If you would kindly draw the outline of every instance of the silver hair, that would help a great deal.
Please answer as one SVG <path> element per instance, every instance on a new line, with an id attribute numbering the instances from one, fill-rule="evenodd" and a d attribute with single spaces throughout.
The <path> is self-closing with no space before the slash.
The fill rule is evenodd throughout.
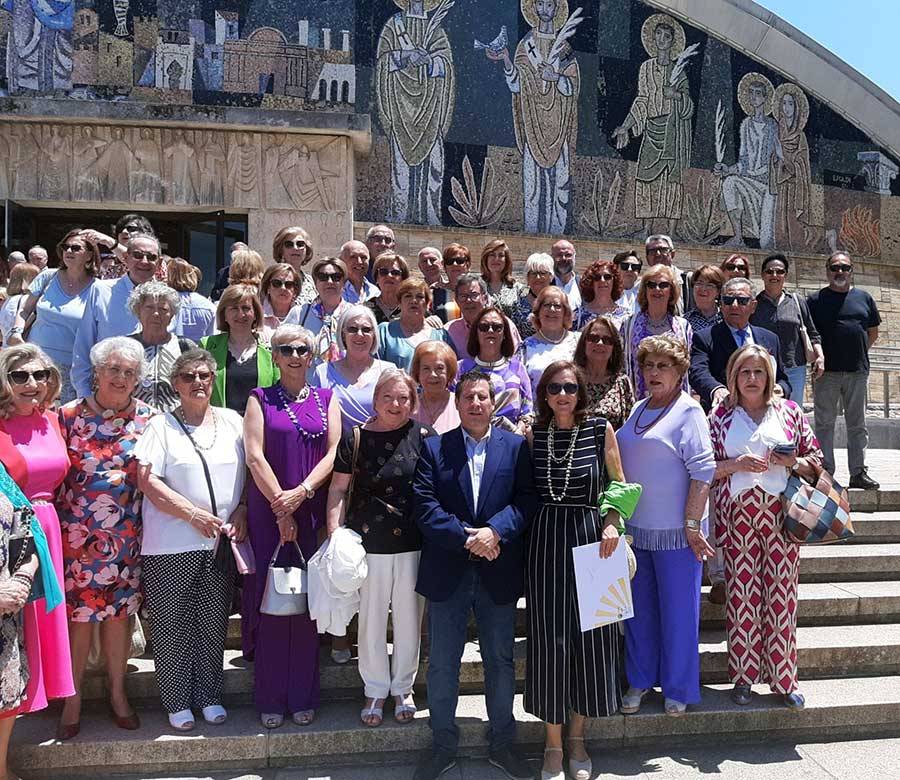
<path id="1" fill-rule="evenodd" d="M 15 251 L 10 252 L 7 258 L 8 262 L 17 263 L 23 263 L 27 261 L 25 254 L 17 250 L 13 250 Z"/>
<path id="2" fill-rule="evenodd" d="M 205 366 L 211 373 L 215 374 L 218 368 L 216 360 L 212 354 L 205 349 L 198 347 L 190 349 L 178 356 L 172 365 L 170 372 L 170 381 L 174 381 L 175 377 L 183 371 L 186 367 L 198 364 Z"/>
<path id="3" fill-rule="evenodd" d="M 749 286 L 751 297 L 755 297 L 757 293 L 753 280 L 740 277 L 735 277 L 725 282 L 722 289 L 722 294 L 732 294 L 731 290 L 738 286 Z"/>
<path id="4" fill-rule="evenodd" d="M 173 318 L 179 311 L 181 304 L 181 298 L 177 292 L 166 284 L 156 280 L 151 280 L 134 288 L 129 295 L 127 303 L 128 308 L 135 317 L 139 317 L 140 309 L 145 299 L 164 300 L 169 304 Z"/>
<path id="5" fill-rule="evenodd" d="M 389 384 L 398 381 L 405 384 L 410 393 L 411 407 L 411 413 L 416 411 L 418 400 L 418 387 L 416 383 L 407 372 L 399 368 L 391 367 L 383 371 L 379 376 L 373 389 L 373 407 L 374 409 L 375 400 L 382 389 Z"/>
<path id="6" fill-rule="evenodd" d="M 534 253 L 529 256 L 525 263 L 525 270 L 526 274 L 530 272 L 543 271 L 553 274 L 554 270 L 554 262 L 552 257 L 547 253 Z"/>
<path id="7" fill-rule="evenodd" d="M 278 326 L 272 335 L 270 341 L 271 346 L 273 349 L 283 343 L 289 342 L 299 338 L 303 340 L 312 351 L 315 338 L 312 332 L 300 325 L 287 323 Z"/>
<path id="8" fill-rule="evenodd" d="M 146 233 L 138 233 L 130 237 L 126 247 L 127 252 L 130 253 L 133 248 L 135 242 L 139 240 L 151 240 L 156 244 L 157 250 L 157 254 L 161 254 L 161 245 L 157 237 Z"/>
<path id="9" fill-rule="evenodd" d="M 425 246 L 420 249 L 417 254 L 417 258 L 421 259 L 422 255 L 427 252 L 435 254 L 440 258 L 442 257 L 442 253 L 438 248 L 431 246 Z"/>
<path id="10" fill-rule="evenodd" d="M 374 357 L 377 353 L 379 348 L 378 325 L 374 313 L 369 307 L 361 305 L 352 305 L 346 309 L 339 319 L 337 325 L 337 336 L 336 340 L 338 348 L 341 352 L 346 352 L 346 343 L 344 339 L 343 333 L 346 326 L 353 318 L 364 317 L 373 329 L 373 343 L 369 353 Z"/>
<path id="11" fill-rule="evenodd" d="M 668 246 L 670 250 L 674 250 L 674 244 L 672 238 L 666 234 L 654 234 L 648 236 L 645 241 L 645 249 L 649 247 L 651 243 L 658 241 L 664 241 Z"/>
<path id="12" fill-rule="evenodd" d="M 142 345 L 135 339 L 125 336 L 108 337 L 95 344 L 90 350 L 89 357 L 95 378 L 97 370 L 106 366 L 112 357 L 116 355 L 130 362 L 137 364 L 138 368 L 138 380 L 143 379 L 146 374 L 148 366 Z"/>
<path id="13" fill-rule="evenodd" d="M 480 274 L 472 273 L 467 273 L 460 276 L 457 281 L 455 286 L 454 293 L 458 294 L 460 287 L 464 285 L 478 284 L 479 287 L 482 294 L 486 296 L 488 295 L 488 289 L 487 284 Z"/>
<path id="14" fill-rule="evenodd" d="M 395 238 L 394 231 L 390 226 L 383 224 L 377 224 L 369 228 L 366 233 L 366 239 L 370 238 L 378 228 L 386 228 L 390 233 L 393 239 Z"/>

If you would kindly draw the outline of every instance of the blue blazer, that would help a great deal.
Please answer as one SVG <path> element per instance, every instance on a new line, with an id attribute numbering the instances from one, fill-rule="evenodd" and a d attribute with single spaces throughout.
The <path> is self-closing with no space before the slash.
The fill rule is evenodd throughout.
<path id="1" fill-rule="evenodd" d="M 694 333 L 692 343 L 689 379 L 692 389 L 700 396 L 701 404 L 706 412 L 710 411 L 713 392 L 718 388 L 726 385 L 726 369 L 729 358 L 739 348 L 727 324 L 723 321 Z M 785 397 L 789 397 L 792 389 L 784 369 L 780 356 L 780 343 L 777 335 L 771 331 L 750 324 L 750 330 L 755 344 L 762 346 L 776 359 L 776 381 L 784 391 Z"/>
<path id="2" fill-rule="evenodd" d="M 461 427 L 424 441 L 414 478 L 415 519 L 423 537 L 423 542 L 416 591 L 432 601 L 444 601 L 453 594 L 469 566 L 478 566 L 481 581 L 496 604 L 514 603 L 524 591 L 524 534 L 538 506 L 530 450 L 524 437 L 493 427 L 488 442 L 477 507 L 473 507 L 473 491 Z M 501 552 L 493 562 L 482 558 L 470 559 L 465 544 L 468 537 L 463 528 L 492 527 L 500 536 Z"/>

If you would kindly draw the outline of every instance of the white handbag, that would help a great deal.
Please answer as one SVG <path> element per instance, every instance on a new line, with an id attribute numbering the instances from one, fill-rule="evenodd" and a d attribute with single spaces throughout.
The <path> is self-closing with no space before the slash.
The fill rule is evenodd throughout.
<path id="1" fill-rule="evenodd" d="M 267 572 L 266 584 L 260 608 L 262 614 L 277 616 L 289 616 L 305 614 L 308 608 L 308 579 L 307 564 L 296 540 L 293 544 L 300 558 L 300 565 L 277 566 L 276 562 L 284 544 L 279 544 L 272 556 Z"/>

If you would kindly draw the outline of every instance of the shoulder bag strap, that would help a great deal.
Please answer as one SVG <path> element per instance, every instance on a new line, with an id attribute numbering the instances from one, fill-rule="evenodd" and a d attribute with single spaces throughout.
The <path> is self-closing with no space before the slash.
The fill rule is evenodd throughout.
<path id="1" fill-rule="evenodd" d="M 46 292 L 48 287 L 56 277 L 58 270 L 53 273 L 48 275 L 47 281 L 45 282 L 36 298 L 31 312 L 28 317 L 23 329 L 22 336 L 23 341 L 27 341 L 29 333 L 37 319 L 37 308 L 40 300 Z M 20 312 L 17 309 L 17 314 Z"/>
<path id="2" fill-rule="evenodd" d="M 361 425 L 355 425 L 352 430 L 353 445 L 352 446 L 351 468 L 350 481 L 346 498 L 345 517 L 349 512 L 353 494 L 354 483 L 355 483 L 361 436 Z"/>
<path id="3" fill-rule="evenodd" d="M 205 458 L 185 425 L 173 412 L 172 415 L 193 446 L 202 466 L 204 473 L 209 493 L 211 503 L 212 513 L 217 516 L 217 504 L 212 483 L 210 471 Z"/>

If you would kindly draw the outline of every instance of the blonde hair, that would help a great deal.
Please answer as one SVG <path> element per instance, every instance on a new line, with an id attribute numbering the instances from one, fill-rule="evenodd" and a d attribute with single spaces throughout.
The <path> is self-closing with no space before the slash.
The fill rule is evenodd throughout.
<path id="1" fill-rule="evenodd" d="M 30 284 L 40 271 L 38 267 L 30 263 L 27 262 L 18 264 L 11 270 L 6 292 L 8 296 L 19 295 L 26 291 Z"/>
<path id="2" fill-rule="evenodd" d="M 291 275 L 291 280 L 295 283 L 294 292 L 295 299 L 300 293 L 302 285 L 302 280 L 298 272 L 289 263 L 277 262 L 267 268 L 264 273 L 261 280 L 259 294 L 262 301 L 267 299 L 273 278 L 278 274 L 283 273 L 287 273 Z"/>
<path id="3" fill-rule="evenodd" d="M 766 405 L 773 405 L 777 399 L 774 393 L 776 381 L 776 376 L 773 357 L 764 347 L 754 344 L 748 344 L 735 351 L 729 358 L 726 368 L 726 383 L 729 393 L 725 403 L 729 407 L 735 407 L 740 401 L 737 379 L 742 365 L 750 359 L 760 359 L 765 367 L 766 375 L 766 386 L 764 390 L 764 400 Z"/>
<path id="4" fill-rule="evenodd" d="M 538 295 L 533 305 L 532 312 L 532 318 L 535 329 L 540 331 L 541 327 L 540 312 L 547 298 L 558 296 L 563 307 L 564 317 L 564 329 L 568 331 L 571 329 L 573 322 L 573 312 L 569 301 L 568 296 L 562 288 L 551 285 L 543 289 Z"/>
<path id="5" fill-rule="evenodd" d="M 377 400 L 379 394 L 385 386 L 394 382 L 401 382 L 405 384 L 410 394 L 410 409 L 411 413 L 416 411 L 418 399 L 418 388 L 416 383 L 411 376 L 404 371 L 398 368 L 388 368 L 381 373 L 373 389 L 373 411 L 374 411 Z"/>
<path id="6" fill-rule="evenodd" d="M 198 289 L 202 276 L 201 270 L 180 257 L 171 258 L 167 271 L 167 281 L 169 286 L 178 292 L 194 292 Z"/>
<path id="7" fill-rule="evenodd" d="M 254 310 L 254 321 L 251 329 L 256 332 L 263 324 L 263 310 L 255 286 L 248 284 L 231 284 L 224 291 L 218 302 L 216 312 L 216 324 L 219 331 L 228 332 L 230 328 L 225 318 L 226 309 L 239 303 L 246 298 L 250 298 L 251 304 Z"/>
<path id="8" fill-rule="evenodd" d="M 639 344 L 637 352 L 638 365 L 642 368 L 647 357 L 654 354 L 662 355 L 672 360 L 682 377 L 686 373 L 690 365 L 690 354 L 686 343 L 671 335 L 646 336 Z"/>
<path id="9" fill-rule="evenodd" d="M 641 277 L 641 281 L 637 295 L 637 302 L 641 311 L 646 312 L 648 307 L 648 298 L 646 281 L 655 276 L 662 275 L 670 282 L 670 292 L 667 307 L 669 315 L 674 315 L 681 297 L 681 288 L 676 273 L 672 267 L 662 264 L 657 264 L 646 269 Z"/>
<path id="10" fill-rule="evenodd" d="M 307 243 L 306 254 L 301 264 L 301 266 L 309 262 L 314 257 L 314 251 L 309 234 L 303 227 L 297 226 L 292 226 L 283 228 L 277 232 L 273 240 L 273 248 L 272 253 L 274 262 L 282 262 L 283 242 L 293 235 L 302 239 Z"/>
<path id="11" fill-rule="evenodd" d="M 40 406 L 42 412 L 54 403 L 59 396 L 62 383 L 61 375 L 59 370 L 48 355 L 38 345 L 26 343 L 5 348 L 0 353 L 0 419 L 9 419 L 15 412 L 14 396 L 9 376 L 10 372 L 18 365 L 33 360 L 41 362 L 43 368 L 48 369 L 51 375 L 47 383 L 46 395 Z"/>
<path id="12" fill-rule="evenodd" d="M 232 260 L 229 270 L 229 284 L 246 284 L 251 283 L 258 286 L 265 271 L 265 265 L 260 254 L 254 250 L 249 249 L 238 251 L 232 254 Z"/>

